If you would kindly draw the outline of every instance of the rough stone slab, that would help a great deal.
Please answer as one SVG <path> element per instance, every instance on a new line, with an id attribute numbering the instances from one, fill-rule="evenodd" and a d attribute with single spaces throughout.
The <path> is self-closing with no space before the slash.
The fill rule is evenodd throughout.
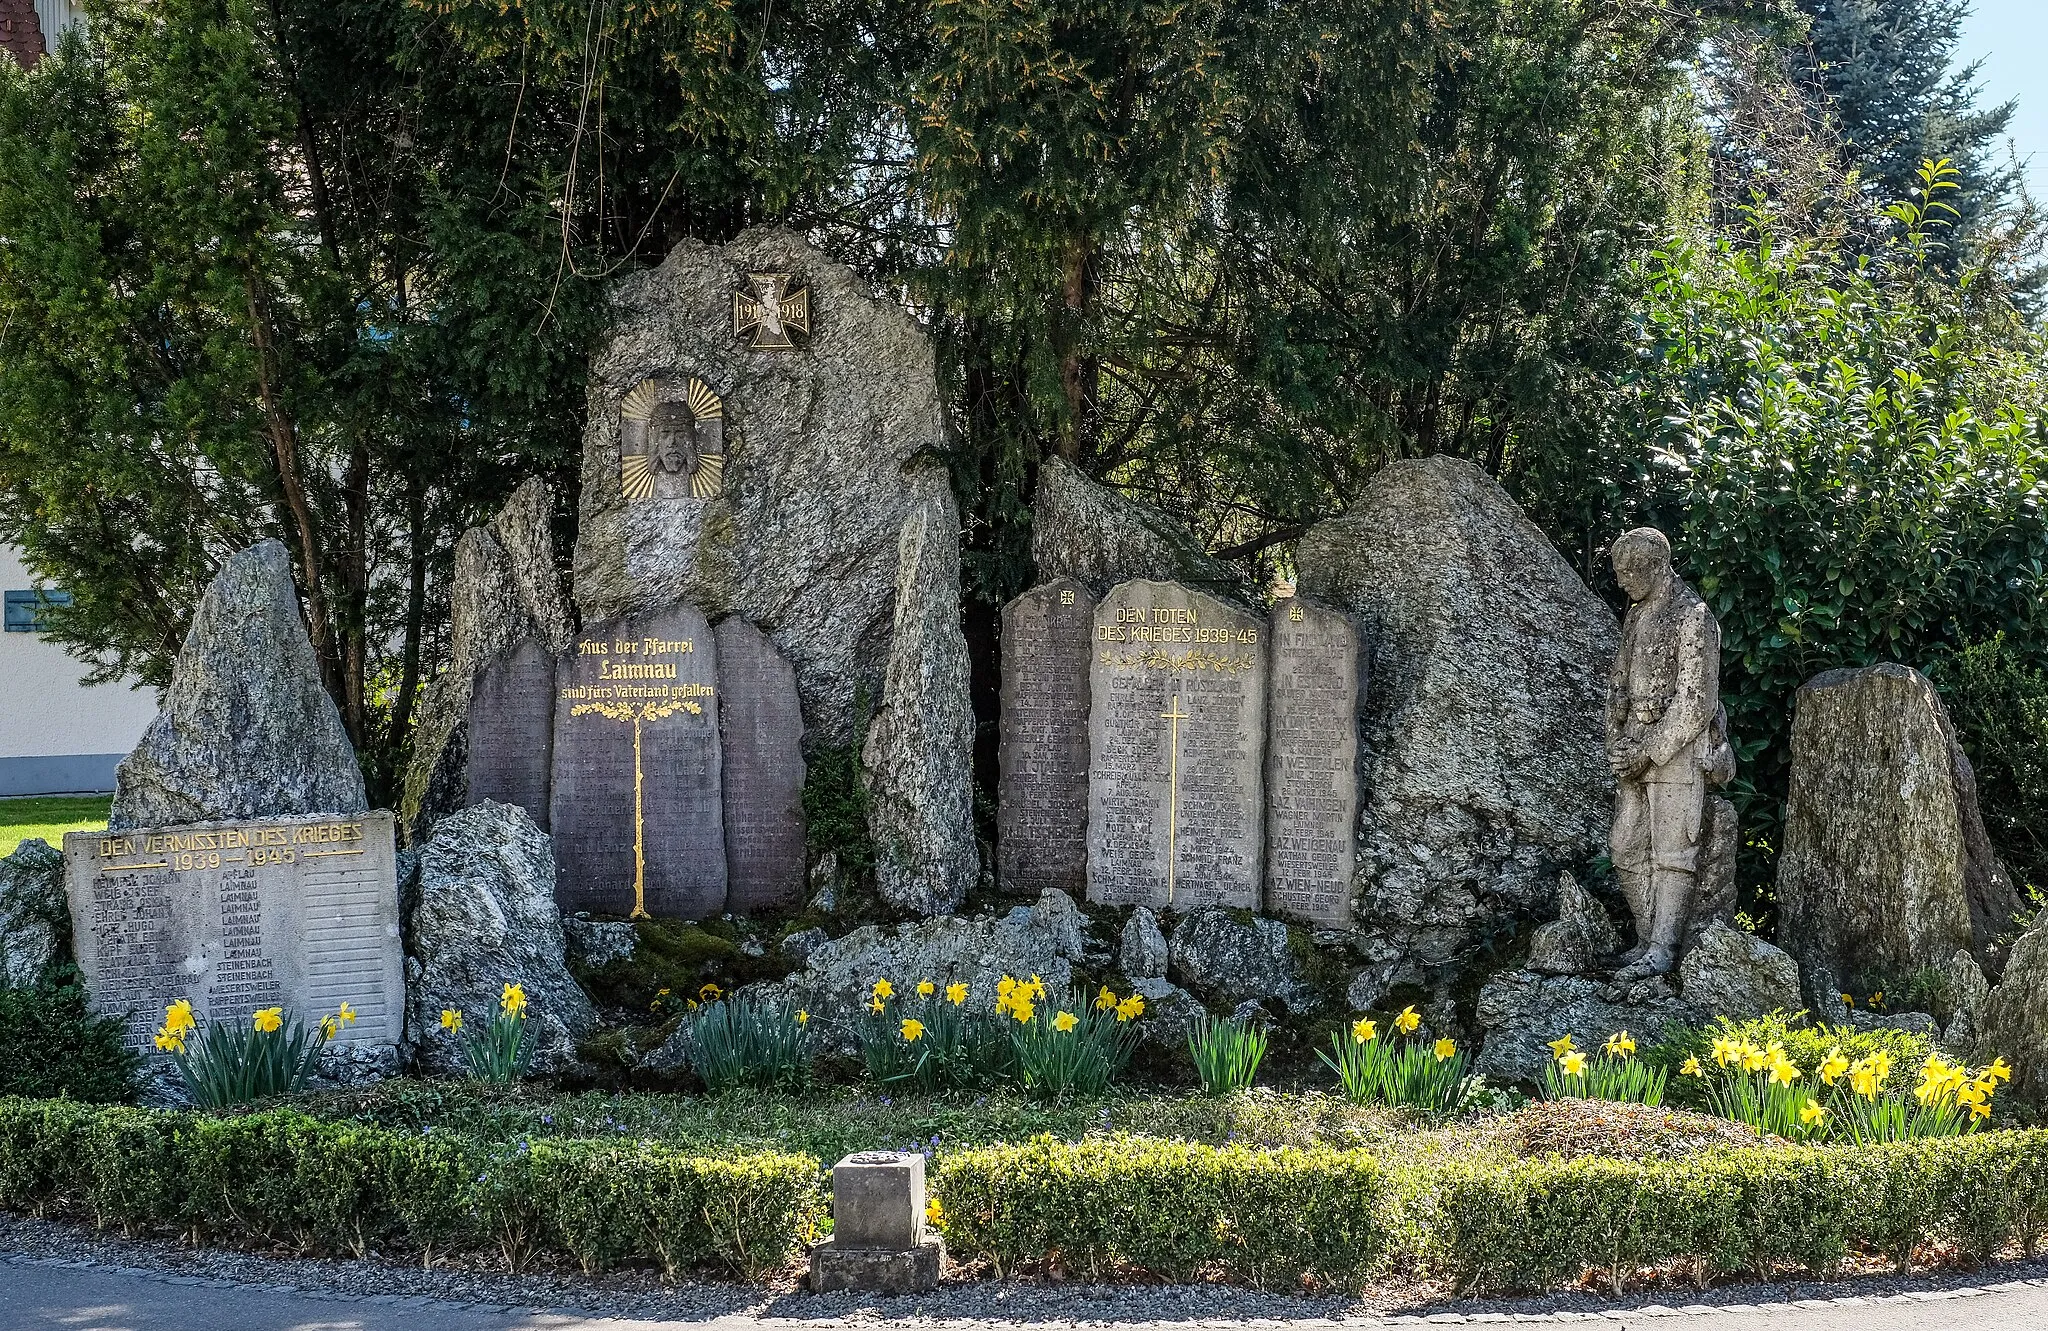
<path id="1" fill-rule="evenodd" d="M 1242 571 L 1211 556 L 1197 536 L 1183 523 L 1145 503 L 1095 481 L 1059 457 L 1048 457 L 1041 464 L 1033 502 L 1032 553 L 1038 576 L 1043 582 L 1070 577 L 1100 596 L 1118 583 L 1139 579 L 1177 582 L 1242 606 L 1257 604 L 1255 589 Z"/>
<path id="2" fill-rule="evenodd" d="M 65 836 L 65 873 L 77 960 L 97 1011 L 126 1018 L 126 1043 L 154 1057 L 153 1035 L 169 1003 L 188 998 L 201 1018 L 241 1022 L 263 1007 L 280 1006 L 311 1024 L 348 1001 L 359 1019 L 337 1035 L 334 1045 L 397 1044 L 402 1032 L 405 998 L 393 817 L 381 810 L 364 815 L 252 820 L 72 833 Z"/>
<path id="3" fill-rule="evenodd" d="M 727 863 L 727 909 L 739 913 L 787 908 L 800 902 L 806 879 L 804 818 L 801 799 L 806 769 L 801 747 L 803 724 L 794 668 L 765 635 L 735 615 L 722 620 L 713 630 L 719 673 L 718 711 L 722 758 L 722 792 Z"/>
<path id="4" fill-rule="evenodd" d="M 1088 899 L 1099 904 L 1163 907 L 1185 912 L 1204 905 L 1258 909 L 1261 880 L 1267 646 L 1265 622 L 1204 594 L 1174 584 L 1139 580 L 1114 587 L 1096 609 L 1091 672 Z"/>
<path id="5" fill-rule="evenodd" d="M 1548 913 L 1558 871 L 1574 871 L 1606 850 L 1615 787 L 1605 757 L 1604 704 L 1619 632 L 1615 617 L 1498 484 L 1473 464 L 1444 456 L 1394 462 L 1377 474 L 1345 515 L 1316 525 L 1296 546 L 1300 594 L 1357 615 L 1367 655 L 1358 875 L 1354 903 L 1367 985 L 1353 987 L 1354 1001 L 1370 1006 L 1394 984 L 1435 985 L 1477 960 L 1491 941 Z"/>
<path id="6" fill-rule="evenodd" d="M 1340 929 L 1351 927 L 1350 892 L 1355 869 L 1358 804 L 1359 712 L 1363 696 L 1358 628 L 1352 616 L 1296 597 L 1276 604 L 1271 621 L 1267 724 L 1265 907 L 1274 914 Z"/>
<path id="7" fill-rule="evenodd" d="M 557 677 L 551 793 L 551 824 L 559 903 L 563 909 L 700 920 L 725 910 L 726 882 L 715 640 L 701 611 L 681 604 L 658 612 L 585 626 L 561 657 Z"/>
<path id="8" fill-rule="evenodd" d="M 1089 682 L 1095 599 L 1080 582 L 1062 577 L 1022 593 L 1003 608 L 997 839 L 997 883 L 1006 893 L 1032 895 L 1051 887 L 1076 896 L 1085 892 L 1087 873 Z"/>
<path id="9" fill-rule="evenodd" d="M 900 1251 L 842 1250 L 832 1238 L 812 1247 L 810 1281 L 813 1293 L 847 1290 L 890 1295 L 902 1295 L 928 1292 L 937 1288 L 944 1244 L 936 1237 L 928 1237 L 916 1247 Z"/>
<path id="10" fill-rule="evenodd" d="M 319 666 L 301 617 L 289 557 L 283 545 L 271 538 L 229 558 L 200 601 L 158 714 L 119 768 L 109 825 L 122 829 L 317 813 L 359 814 L 368 809 L 362 776 L 338 710 L 320 681 Z"/>
<path id="11" fill-rule="evenodd" d="M 490 524 L 470 529 L 457 541 L 450 589 L 450 660 L 442 672 L 422 688 L 415 716 L 412 755 L 405 772 L 400 807 L 400 828 L 412 845 L 426 840 L 437 817 L 485 798 L 502 798 L 468 791 L 467 727 L 473 690 L 481 672 L 500 654 L 528 637 L 538 641 L 549 655 L 560 651 L 569 638 L 570 621 L 555 563 L 551 528 L 554 503 L 544 482 L 534 477 L 517 488 Z M 545 799 L 533 815 L 545 827 L 547 818 Z"/>
<path id="12" fill-rule="evenodd" d="M 1973 777 L 1940 697 L 1927 677 L 1903 665 L 1883 664 L 1862 669 L 1826 671 L 1801 687 L 1795 698 L 1785 824 L 1776 882 L 1780 944 L 1798 960 L 1810 1002 L 1828 1002 L 1853 979 L 1906 974 L 1922 966 L 1945 966 L 1961 948 L 1987 960 L 1991 941 L 2019 911 L 2017 893 L 1983 837 Z"/>
<path id="13" fill-rule="evenodd" d="M 549 789 L 552 754 L 556 657 L 553 649 L 530 637 L 508 648 L 480 671 L 467 707 L 467 800 L 473 804 L 489 800 L 523 807 L 544 832 L 549 827 Z"/>
<path id="14" fill-rule="evenodd" d="M 979 848 L 973 830 L 971 756 L 975 726 L 969 694 L 969 659 L 959 613 L 959 517 L 949 488 L 905 519 L 900 538 L 898 585 L 881 708 L 871 722 L 863 752 L 861 778 L 869 800 L 868 821 L 875 852 L 876 887 L 885 901 L 898 909 L 935 917 L 955 910 L 980 874 Z"/>

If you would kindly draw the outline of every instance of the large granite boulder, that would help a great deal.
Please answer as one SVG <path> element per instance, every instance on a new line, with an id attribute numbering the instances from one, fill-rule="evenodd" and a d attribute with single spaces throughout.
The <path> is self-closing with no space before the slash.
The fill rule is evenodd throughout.
<path id="1" fill-rule="evenodd" d="M 886 717 L 865 773 L 883 889 L 901 909 L 917 911 L 957 903 L 956 885 L 975 878 L 972 830 L 960 792 L 970 788 L 971 745 L 957 743 L 968 689 L 967 658 L 959 631 L 958 522 L 943 461 L 944 415 L 931 342 L 911 315 L 789 231 L 757 227 L 718 248 L 686 240 L 658 267 L 628 276 L 612 292 L 613 327 L 590 367 L 574 598 L 588 621 L 688 602 L 714 620 L 736 613 L 764 631 L 795 667 L 808 748 L 851 744 L 877 705 Z M 621 482 L 622 410 L 629 395 L 651 379 L 671 385 L 696 379 L 707 421 L 716 395 L 724 463 L 704 496 L 626 498 Z M 795 347 L 758 350 L 733 329 L 735 293 L 760 291 L 752 275 L 784 274 L 806 293 L 809 336 Z M 943 714 L 919 720 L 907 713 L 932 706 Z"/>
<path id="2" fill-rule="evenodd" d="M 1033 503 L 1032 556 L 1040 583 L 1067 576 L 1083 584 L 1099 599 L 1118 583 L 1136 579 L 1176 582 L 1242 605 L 1255 604 L 1254 590 L 1242 572 L 1213 557 L 1187 526 L 1155 508 L 1098 483 L 1059 457 L 1048 457 L 1041 465 Z"/>
<path id="3" fill-rule="evenodd" d="M 1495 975 L 1480 991 L 1476 1016 L 1485 1034 L 1475 1069 L 1496 1082 L 1536 1079 L 1552 1056 L 1548 1044 L 1568 1033 L 1580 1050 L 1595 1051 L 1613 1034 L 1626 1030 L 1643 1045 L 1660 1036 L 1669 1024 L 1697 1024 L 1700 1014 L 1674 995 L 1666 978 L 1658 977 L 1622 986 L 1580 976 L 1543 976 L 1524 970 Z"/>
<path id="4" fill-rule="evenodd" d="M 1368 1007 L 1392 984 L 1417 983 L 1443 989 L 1486 947 L 1549 911 L 1557 875 L 1604 853 L 1615 788 L 1605 758 L 1603 722 L 1608 671 L 1619 641 L 1616 619 L 1498 484 L 1475 465 L 1445 456 L 1392 463 L 1380 472 L 1346 515 L 1317 525 L 1300 540 L 1296 555 L 1301 594 L 1351 610 L 1360 620 L 1370 682 L 1361 720 L 1362 794 L 1354 910 L 1365 967 L 1351 997 Z"/>
<path id="5" fill-rule="evenodd" d="M 1776 888 L 1780 908 L 1779 943 L 1799 961 L 1810 999 L 1820 1004 L 1859 979 L 1895 983 L 1920 967 L 1944 967 L 1959 949 L 1967 949 L 1997 973 L 1996 941 L 2021 909 L 2017 891 L 1986 840 L 1971 769 L 1941 700 L 1927 677 L 1900 664 L 1823 672 L 1797 691 L 1791 735 L 1792 762 Z"/>
<path id="6" fill-rule="evenodd" d="M 872 719 L 864 747 L 862 779 L 869 799 L 869 824 L 874 843 L 877 887 L 884 900 L 898 909 L 930 917 L 955 910 L 979 874 L 979 853 L 972 826 L 972 774 L 965 756 L 972 752 L 975 724 L 968 689 L 968 651 L 959 620 L 959 523 L 951 492 L 946 490 L 907 519 L 902 532 L 893 638 L 880 711 Z"/>
<path id="7" fill-rule="evenodd" d="M 1678 966 L 1679 991 L 1684 1001 L 1703 1015 L 1748 1019 L 1780 1011 L 1790 1016 L 1803 1008 L 1798 967 L 1789 955 L 1763 939 L 1727 924 L 1716 922 L 1709 925 L 1690 943 Z"/>
<path id="8" fill-rule="evenodd" d="M 362 774 L 336 705 L 322 685 L 318 663 L 303 624 L 285 546 L 267 539 L 230 557 L 200 601 L 159 712 L 136 747 L 119 765 L 109 825 L 117 829 L 316 813 L 354 814 L 368 810 Z"/>
<path id="9" fill-rule="evenodd" d="M 2014 1070 L 2012 1087 L 2017 1093 L 2038 1103 L 2048 1103 L 2048 911 L 2041 911 L 2030 928 L 2012 945 L 2001 981 L 1990 992 L 1975 1017 L 1977 1058 L 1983 1062 L 2003 1056 Z"/>
<path id="10" fill-rule="evenodd" d="M 528 998 L 529 1039 L 534 1042 L 533 1071 L 556 1072 L 576 1061 L 575 1044 L 596 1022 L 592 1003 L 567 970 L 563 927 L 554 899 L 554 863 L 548 838 L 519 807 L 488 801 L 442 817 L 417 855 L 417 865 L 402 894 L 407 973 L 406 1039 L 416 1065 L 428 1072 L 459 1073 L 465 1069 L 460 1043 L 440 1030 L 443 1009 L 460 1010 L 470 1024 L 487 1021 L 497 1010 L 506 984 L 521 984 Z"/>
<path id="11" fill-rule="evenodd" d="M 1222 908 L 1208 907 L 1189 912 L 1176 923 L 1170 938 L 1171 975 L 1179 984 L 1228 1008 L 1253 1001 L 1276 1000 L 1297 1016 L 1318 1008 L 1317 994 L 1304 980 L 1301 965 L 1291 946 L 1286 924 L 1263 917 L 1246 918 Z"/>
<path id="12" fill-rule="evenodd" d="M 531 637 L 551 653 L 562 651 L 571 637 L 571 621 L 556 568 L 552 530 L 553 503 L 545 483 L 536 477 L 520 485 L 489 525 L 470 529 L 457 541 L 450 592 L 450 647 L 447 667 L 421 690 L 416 711 L 412 755 L 404 775 L 398 824 L 411 844 L 426 840 L 437 817 L 467 805 L 467 714 L 479 670 L 512 645 Z"/>
<path id="13" fill-rule="evenodd" d="M 1087 922 L 1070 896 L 1048 888 L 1034 905 L 1017 905 L 1003 915 L 947 916 L 894 926 L 864 925 L 841 937 L 811 944 L 804 952 L 804 967 L 780 980 L 750 986 L 745 993 L 772 1002 L 785 1001 L 810 1013 L 815 1030 L 842 1047 L 851 1047 L 851 1024 L 860 1017 L 877 979 L 888 979 L 902 993 L 926 978 L 942 988 L 956 981 L 970 985 L 969 1008 L 978 1011 L 993 1010 L 998 982 L 1006 975 L 1021 979 L 1039 975 L 1054 1002 L 1075 985 L 1075 965 L 1083 960 Z"/>
<path id="14" fill-rule="evenodd" d="M 70 954 L 71 924 L 64 881 L 63 853 L 36 837 L 22 841 L 15 851 L 0 860 L 0 987 L 27 988 L 39 982 L 56 962 Z"/>

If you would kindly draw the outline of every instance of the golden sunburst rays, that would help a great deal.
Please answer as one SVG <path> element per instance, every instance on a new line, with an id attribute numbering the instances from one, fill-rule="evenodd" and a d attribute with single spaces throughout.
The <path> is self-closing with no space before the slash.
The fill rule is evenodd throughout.
<path id="1" fill-rule="evenodd" d="M 622 491 L 628 501 L 638 501 L 650 498 L 655 490 L 650 458 L 644 454 L 624 455 L 620 463 Z"/>
<path id="2" fill-rule="evenodd" d="M 664 483 L 654 455 L 659 450 L 650 433 L 675 429 L 673 420 L 658 427 L 654 421 L 664 404 L 676 402 L 670 382 L 653 377 L 639 382 L 621 401 L 621 448 L 620 471 L 622 493 L 627 500 L 637 502 L 665 494 L 673 497 L 680 492 L 670 483 Z M 723 453 L 723 402 L 709 384 L 692 375 L 684 384 L 680 403 L 686 410 L 694 460 L 687 474 L 688 494 L 696 499 L 709 499 L 721 493 L 725 460 Z"/>
<path id="3" fill-rule="evenodd" d="M 687 404 L 693 417 L 699 420 L 723 416 L 723 407 L 720 399 L 707 383 L 693 376 L 689 381 L 687 392 Z"/>

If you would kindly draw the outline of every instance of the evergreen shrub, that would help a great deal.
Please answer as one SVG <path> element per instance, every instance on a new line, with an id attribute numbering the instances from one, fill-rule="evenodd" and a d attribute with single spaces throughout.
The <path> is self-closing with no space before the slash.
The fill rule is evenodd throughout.
<path id="1" fill-rule="evenodd" d="M 752 1278 L 784 1265 L 817 1230 L 826 1212 L 822 1168 L 814 1156 L 766 1153 L 720 1158 L 692 1155 L 658 1143 L 568 1139 L 496 1142 L 449 1133 L 410 1134 L 360 1123 L 323 1121 L 290 1109 L 226 1116 L 0 1097 L 0 1206 L 20 1210 L 73 1212 L 131 1231 L 163 1226 L 202 1237 L 282 1242 L 306 1250 L 361 1253 L 373 1242 L 411 1246 L 428 1255 L 454 1248 L 497 1252 L 514 1268 L 541 1252 L 565 1254 L 591 1272 L 625 1261 L 654 1261 L 671 1273 L 711 1266 Z"/>
<path id="2" fill-rule="evenodd" d="M 124 1102 L 133 1099 L 138 1057 L 123 1044 L 123 1024 L 118 1018 L 94 1015 L 74 967 L 66 964 L 46 981 L 32 987 L 0 988 L 0 1095 L 63 1096 L 91 1102 Z"/>

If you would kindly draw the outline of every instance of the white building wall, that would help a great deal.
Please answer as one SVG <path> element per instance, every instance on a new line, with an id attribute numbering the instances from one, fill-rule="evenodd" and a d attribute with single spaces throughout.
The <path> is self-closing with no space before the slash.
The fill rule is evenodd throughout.
<path id="1" fill-rule="evenodd" d="M 112 789 L 115 764 L 133 748 L 158 708 L 155 691 L 119 683 L 88 687 L 81 682 L 88 668 L 38 632 L 0 631 L 0 796 Z M 0 543 L 0 591 L 28 591 L 37 586 L 15 548 Z"/>
<path id="2" fill-rule="evenodd" d="M 63 33 L 73 26 L 82 25 L 85 21 L 84 8 L 70 0 L 35 0 L 35 6 L 46 49 L 55 51 Z"/>

